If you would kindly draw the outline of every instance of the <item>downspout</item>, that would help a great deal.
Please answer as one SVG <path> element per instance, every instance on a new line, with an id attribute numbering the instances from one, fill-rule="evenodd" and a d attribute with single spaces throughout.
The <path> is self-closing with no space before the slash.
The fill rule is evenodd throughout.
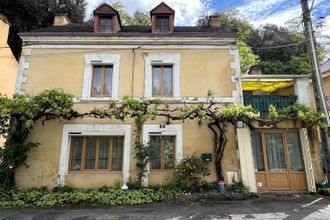
<path id="1" fill-rule="evenodd" d="M 134 75 L 135 69 L 135 56 L 136 58 L 135 48 L 132 49 L 133 57 L 132 69 L 131 78 L 131 84 L 132 82 L 131 87 L 131 98 L 135 97 L 134 96 L 134 85 L 135 75 L 134 77 L 135 73 Z"/>

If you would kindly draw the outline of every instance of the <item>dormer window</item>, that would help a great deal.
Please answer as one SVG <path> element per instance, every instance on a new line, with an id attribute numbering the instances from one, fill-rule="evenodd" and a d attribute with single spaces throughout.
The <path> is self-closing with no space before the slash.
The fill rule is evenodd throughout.
<path id="1" fill-rule="evenodd" d="M 152 21 L 152 33 L 173 33 L 174 31 L 174 17 L 175 11 L 163 2 L 150 11 L 150 13 Z"/>
<path id="2" fill-rule="evenodd" d="M 112 22 L 112 16 L 100 16 L 99 19 L 99 31 L 102 32 L 111 32 L 113 31 Z"/>
<path id="3" fill-rule="evenodd" d="M 121 31 L 122 28 L 120 19 L 118 11 L 117 11 L 106 3 L 102 4 L 98 8 L 93 11 L 94 17 L 94 32 L 115 33 Z"/>
<path id="4" fill-rule="evenodd" d="M 156 28 L 157 32 L 169 32 L 169 16 L 156 16 Z"/>

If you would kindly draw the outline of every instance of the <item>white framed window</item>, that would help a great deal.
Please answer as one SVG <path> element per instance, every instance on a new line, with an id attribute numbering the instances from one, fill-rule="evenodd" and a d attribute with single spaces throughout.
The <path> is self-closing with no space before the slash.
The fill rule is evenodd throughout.
<path id="1" fill-rule="evenodd" d="M 145 87 L 144 96 L 147 98 L 155 97 L 153 95 L 154 78 L 155 79 L 153 75 L 154 71 L 153 71 L 155 66 L 171 66 L 172 70 L 172 79 L 171 79 L 173 82 L 171 90 L 171 97 L 166 97 L 167 99 L 180 98 L 180 58 L 181 60 L 180 54 L 149 54 L 145 55 Z"/>
<path id="2" fill-rule="evenodd" d="M 106 137 L 110 140 L 120 137 L 123 137 L 122 141 L 123 141 L 122 157 L 114 157 L 121 159 L 120 166 L 115 168 L 116 171 L 121 171 L 124 185 L 128 182 L 129 178 L 130 160 L 131 133 L 131 125 L 125 124 L 115 124 L 111 125 L 107 124 L 66 124 L 63 126 L 62 139 L 60 153 L 60 160 L 59 167 L 58 180 L 57 184 L 61 185 L 65 184 L 65 175 L 75 175 L 75 173 L 69 171 L 72 171 L 72 159 L 77 159 L 76 157 L 72 157 L 72 153 L 73 141 L 78 139 L 79 136 L 82 140 L 87 137 L 93 137 L 98 139 Z M 101 159 L 104 159 L 101 153 Z M 88 159 L 86 155 L 84 160 Z M 108 169 L 109 173 L 111 174 L 110 169 Z M 96 157 L 98 160 L 100 160 L 100 158 Z M 108 165 L 111 166 L 109 161 Z M 88 168 L 86 165 L 82 165 L 87 167 Z"/>
<path id="3" fill-rule="evenodd" d="M 176 149 L 173 149 L 174 153 L 173 158 L 176 164 L 180 162 L 183 158 L 183 133 L 181 124 L 172 124 L 163 126 L 159 124 L 144 124 L 143 127 L 143 143 L 146 145 L 155 140 L 155 138 L 159 137 L 161 143 L 161 136 L 162 138 L 166 137 L 167 141 L 174 142 L 170 145 Z M 165 156 L 161 151 L 158 158 L 162 158 L 158 162 L 160 165 L 160 167 L 154 164 L 148 164 L 147 167 L 148 172 L 143 179 L 143 183 L 146 187 L 148 184 L 148 175 L 152 169 L 159 170 L 166 170 L 166 161 L 161 155 Z M 166 144 L 162 143 L 160 149 L 164 149 Z M 155 161 L 151 162 L 154 163 Z"/>
<path id="4" fill-rule="evenodd" d="M 108 100 L 111 98 L 118 98 L 119 94 L 119 67 L 121 58 L 120 54 L 86 54 L 85 56 L 84 77 L 81 100 Z M 111 67 L 111 74 L 108 74 L 111 78 L 101 77 L 99 80 L 101 85 L 96 85 L 95 76 L 95 69 L 101 68 L 99 67 L 103 68 L 107 67 Z M 94 95 L 93 91 L 95 90 L 94 86 L 98 86 L 101 88 L 111 88 L 111 91 L 108 91 L 104 94 L 108 94 L 110 95 L 98 96 Z M 107 76 L 107 74 L 102 74 L 105 76 Z M 102 71 L 99 72 L 102 73 Z"/>

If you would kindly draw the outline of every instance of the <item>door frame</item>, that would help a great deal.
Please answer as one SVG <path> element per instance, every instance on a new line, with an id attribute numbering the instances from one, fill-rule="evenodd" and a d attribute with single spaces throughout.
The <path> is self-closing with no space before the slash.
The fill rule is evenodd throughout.
<path id="1" fill-rule="evenodd" d="M 257 132 L 260 132 L 261 145 L 262 149 L 264 166 L 264 171 L 255 171 L 256 178 L 262 175 L 265 177 L 265 186 L 257 186 L 258 191 L 274 191 L 283 190 L 287 191 L 300 190 L 306 190 L 308 186 L 307 176 L 306 169 L 305 160 L 302 143 L 301 139 L 299 129 L 287 128 L 281 128 L 277 129 L 272 128 L 268 129 L 256 129 Z M 285 163 L 286 171 L 269 171 L 269 167 L 267 151 L 266 145 L 265 134 L 268 133 L 276 133 L 282 135 L 282 142 L 283 146 Z M 288 131 L 293 131 L 297 133 L 298 137 L 300 152 L 300 156 L 302 163 L 303 167 L 303 171 L 295 171 L 291 170 L 291 162 L 289 156 L 289 152 L 287 140 L 287 135 L 286 137 Z M 270 181 L 272 173 L 273 174 L 277 175 L 275 174 L 282 175 L 285 173 L 288 187 L 282 187 L 276 188 L 270 187 L 271 182 Z M 303 175 L 302 179 L 305 183 L 305 187 L 294 187 L 293 184 L 294 180 L 292 175 Z"/>

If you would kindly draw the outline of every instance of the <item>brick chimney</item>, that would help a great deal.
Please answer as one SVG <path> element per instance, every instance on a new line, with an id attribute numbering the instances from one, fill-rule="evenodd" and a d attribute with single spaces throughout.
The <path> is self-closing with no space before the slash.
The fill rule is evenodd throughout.
<path id="1" fill-rule="evenodd" d="M 214 27 L 219 27 L 221 26 L 220 19 L 219 20 L 220 15 L 218 14 L 214 14 L 210 16 L 209 15 L 209 20 L 208 22 L 209 26 Z"/>
<path id="2" fill-rule="evenodd" d="M 71 23 L 68 17 L 64 14 L 56 14 L 54 18 L 54 21 L 53 26 L 64 26 L 70 24 L 71 24 Z"/>

